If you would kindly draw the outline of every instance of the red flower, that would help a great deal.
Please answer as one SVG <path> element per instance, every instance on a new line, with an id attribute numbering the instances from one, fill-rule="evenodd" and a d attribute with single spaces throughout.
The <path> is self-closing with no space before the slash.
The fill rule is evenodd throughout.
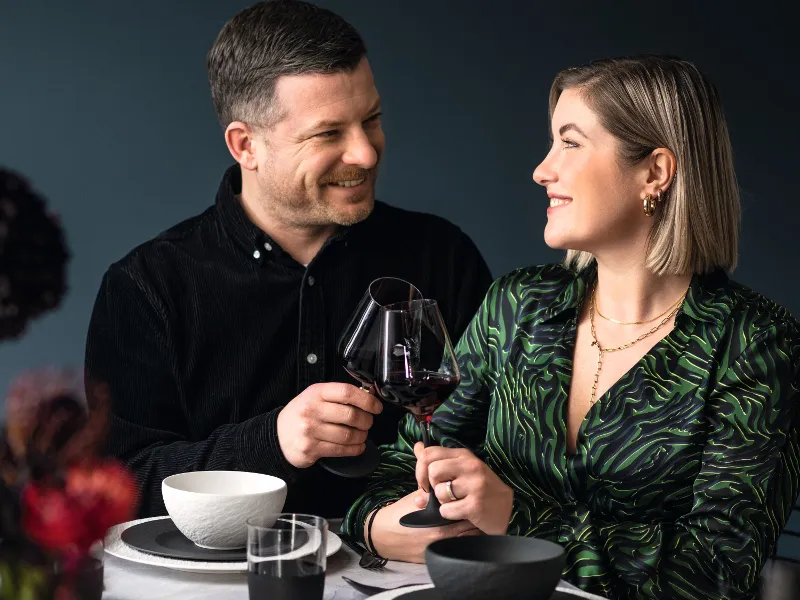
<path id="1" fill-rule="evenodd" d="M 130 519 L 134 513 L 136 501 L 136 488 L 133 478 L 121 465 L 112 461 L 103 461 L 70 468 L 67 473 L 64 486 L 60 487 L 41 483 L 27 483 L 23 491 L 23 529 L 30 538 L 45 549 L 62 553 L 76 553 L 80 557 L 85 556 L 96 541 L 103 539 L 110 527 Z"/>

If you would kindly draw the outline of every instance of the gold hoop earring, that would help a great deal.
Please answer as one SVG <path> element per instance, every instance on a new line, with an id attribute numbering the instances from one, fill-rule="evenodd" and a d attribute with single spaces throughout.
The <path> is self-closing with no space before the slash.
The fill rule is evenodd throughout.
<path id="1" fill-rule="evenodd" d="M 649 193 L 644 197 L 643 204 L 643 210 L 644 214 L 648 217 L 652 217 L 655 213 L 657 204 L 655 199 Z"/>

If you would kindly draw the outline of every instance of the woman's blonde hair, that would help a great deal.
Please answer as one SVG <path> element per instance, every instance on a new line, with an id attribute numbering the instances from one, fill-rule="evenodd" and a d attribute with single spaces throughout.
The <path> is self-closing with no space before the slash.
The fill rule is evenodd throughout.
<path id="1" fill-rule="evenodd" d="M 646 267 L 657 275 L 699 273 L 721 268 L 731 272 L 736 267 L 741 213 L 739 191 L 734 170 L 732 152 L 727 126 L 716 89 L 692 63 L 672 57 L 645 56 L 641 57 L 598 60 L 586 66 L 567 69 L 559 73 L 552 84 L 550 95 L 550 119 L 563 90 L 578 89 L 584 100 L 597 115 L 603 127 L 619 140 L 621 159 L 630 165 L 638 163 L 658 148 L 668 148 L 677 158 L 676 174 L 657 207 L 645 261 Z M 569 250 L 565 261 L 569 267 L 580 270 L 591 264 L 595 258 L 588 252 Z"/>

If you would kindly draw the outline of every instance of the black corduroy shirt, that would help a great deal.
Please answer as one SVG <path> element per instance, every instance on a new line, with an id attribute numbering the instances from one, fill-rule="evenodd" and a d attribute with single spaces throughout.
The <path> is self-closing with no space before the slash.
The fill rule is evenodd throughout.
<path id="1" fill-rule="evenodd" d="M 111 430 L 109 451 L 134 470 L 141 490 L 140 516 L 166 515 L 160 484 L 168 475 L 195 470 L 241 470 L 266 473 L 283 478 L 290 485 L 285 510 L 339 518 L 364 489 L 365 481 L 338 478 L 318 466 L 297 470 L 284 459 L 278 441 L 276 423 L 279 410 L 312 383 L 336 381 L 355 383 L 344 370 L 336 348 L 339 335 L 372 279 L 389 275 L 413 282 L 425 297 L 437 299 L 452 338 L 457 341 L 476 311 L 491 282 L 490 271 L 471 239 L 452 223 L 432 215 L 403 210 L 378 202 L 369 218 L 332 236 L 307 267 L 298 263 L 248 219 L 237 197 L 241 189 L 241 172 L 236 165 L 226 172 L 212 207 L 138 247 L 107 270 L 98 293 L 88 333 L 86 353 L 87 379 L 108 384 L 111 394 Z M 370 437 L 377 445 L 394 441 L 403 411 L 387 405 L 370 430 Z"/>

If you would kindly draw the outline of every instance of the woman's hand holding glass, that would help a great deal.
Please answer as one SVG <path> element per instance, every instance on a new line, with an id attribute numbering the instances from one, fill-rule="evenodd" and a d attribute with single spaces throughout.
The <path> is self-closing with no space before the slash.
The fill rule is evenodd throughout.
<path id="1" fill-rule="evenodd" d="M 425 548 L 431 543 L 440 539 L 483 534 L 473 524 L 467 521 L 461 521 L 445 526 L 421 528 L 409 528 L 400 524 L 400 518 L 417 510 L 418 506 L 415 502 L 418 492 L 414 491 L 396 502 L 380 509 L 375 516 L 372 531 L 372 539 L 375 549 L 379 555 L 391 560 L 416 563 L 423 563 Z"/>
<path id="2" fill-rule="evenodd" d="M 502 535 L 506 533 L 512 512 L 514 495 L 512 488 L 507 485 L 481 460 L 467 449 L 436 446 L 426 448 L 420 441 L 413 448 L 417 459 L 416 476 L 420 490 L 416 493 L 415 504 L 422 509 L 427 503 L 430 485 L 441 503 L 440 513 L 445 519 L 469 521 L 482 532 L 489 535 Z"/>

